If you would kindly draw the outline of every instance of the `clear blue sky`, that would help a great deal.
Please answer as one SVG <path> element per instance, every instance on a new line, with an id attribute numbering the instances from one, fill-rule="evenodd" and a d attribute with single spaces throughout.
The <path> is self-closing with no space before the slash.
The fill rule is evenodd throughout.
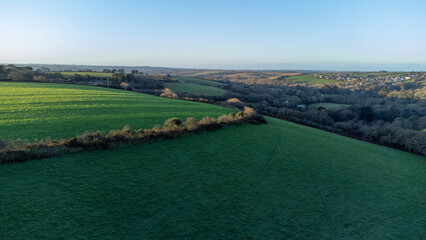
<path id="1" fill-rule="evenodd" d="M 34 1 L 0 0 L 0 63 L 47 63 L 113 65 L 138 65 L 209 68 L 280 68 L 292 66 L 296 68 L 347 68 L 359 66 L 400 66 L 405 64 L 426 66 L 426 1 L 373 1 L 318 0 L 244 1 L 219 0 L 211 1 L 160 0 L 152 1 Z"/>

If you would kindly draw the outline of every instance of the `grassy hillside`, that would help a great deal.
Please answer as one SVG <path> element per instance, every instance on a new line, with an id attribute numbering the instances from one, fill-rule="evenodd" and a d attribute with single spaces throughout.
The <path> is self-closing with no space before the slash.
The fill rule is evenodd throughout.
<path id="1" fill-rule="evenodd" d="M 202 79 L 198 78 L 186 77 L 174 77 L 171 79 L 176 80 L 185 83 L 192 83 L 201 85 L 216 86 L 222 86 L 223 84 L 221 83 L 209 80 Z"/>
<path id="2" fill-rule="evenodd" d="M 226 90 L 210 86 L 206 86 L 197 84 L 189 83 L 179 83 L 181 82 L 175 83 L 169 82 L 165 84 L 167 88 L 171 89 L 174 92 L 178 94 L 182 93 L 186 93 L 198 95 L 216 96 L 220 96 L 226 94 Z"/>
<path id="3" fill-rule="evenodd" d="M 220 96 L 226 94 L 226 90 L 217 87 L 223 84 L 212 81 L 202 79 L 185 77 L 174 77 L 175 82 L 167 82 L 166 87 L 170 89 L 174 92 L 179 94 L 180 93 L 186 93 L 198 95 L 215 96 Z"/>
<path id="4" fill-rule="evenodd" d="M 190 238 L 203 239 L 216 238 L 241 239 L 421 239 L 425 236 L 426 186 L 424 179 L 426 172 L 426 163 L 422 157 L 275 119 L 267 118 L 268 124 L 259 126 L 249 125 L 228 128 L 214 132 L 186 136 L 145 145 L 124 147 L 116 150 L 79 153 L 66 155 L 62 157 L 0 166 L 0 239 L 129 239 Z M 176 115 L 173 105 L 182 108 L 193 103 L 176 100 L 167 104 L 172 106 L 164 109 L 161 116 L 167 118 Z M 132 93 L 93 88 L 85 88 L 88 93 L 103 95 L 122 93 L 131 99 L 135 98 Z M 203 104 L 197 106 L 200 115 L 230 110 Z M 141 95 L 141 99 L 150 100 L 151 104 L 170 100 Z M 123 113 L 121 124 L 133 120 Z M 141 122 L 149 121 L 150 115 L 140 115 Z M 65 90 L 72 88 L 76 86 L 62 86 Z M 27 109 L 28 115 L 37 110 Z M 33 102 L 39 101 L 35 96 Z"/>
<path id="5" fill-rule="evenodd" d="M 48 137 L 55 139 L 72 137 L 80 134 L 87 130 L 94 131 L 98 130 L 107 131 L 113 129 L 120 129 L 125 125 L 135 128 L 149 128 L 162 123 L 171 116 L 180 118 L 193 117 L 200 119 L 206 115 L 217 116 L 230 112 L 231 110 L 215 106 L 191 102 L 186 102 L 119 90 L 72 85 L 29 83 L 14 83 L 0 82 L 0 138 L 11 139 L 19 138 L 31 140 L 36 139 L 44 139 Z"/>
<path id="6" fill-rule="evenodd" d="M 388 76 L 394 77 L 403 76 L 405 76 L 409 74 L 406 72 L 357 72 L 352 74 L 353 77 L 365 77 L 363 78 L 370 77 Z"/>

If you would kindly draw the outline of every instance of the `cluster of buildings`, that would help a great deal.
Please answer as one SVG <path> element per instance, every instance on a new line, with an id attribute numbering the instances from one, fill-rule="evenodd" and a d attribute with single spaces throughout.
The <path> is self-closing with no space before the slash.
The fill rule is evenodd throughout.
<path id="1" fill-rule="evenodd" d="M 372 75 L 367 77 L 362 77 L 354 76 L 351 74 L 340 73 L 336 74 L 314 74 L 315 77 L 319 79 L 326 79 L 342 81 L 358 81 L 356 82 L 365 81 L 386 81 L 397 82 L 401 82 L 409 80 L 412 80 L 420 76 L 413 75 L 399 76 L 395 76 L 391 74 L 387 75 L 377 76 Z M 419 77 L 425 77 L 424 73 Z"/>

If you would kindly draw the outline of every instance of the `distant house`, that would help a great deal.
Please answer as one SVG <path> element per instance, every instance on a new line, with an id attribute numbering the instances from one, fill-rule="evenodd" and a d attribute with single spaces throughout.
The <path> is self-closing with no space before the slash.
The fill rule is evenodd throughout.
<path id="1" fill-rule="evenodd" d="M 306 109 L 306 105 L 302 104 L 300 104 L 296 106 L 296 109 L 301 110 L 305 110 Z"/>

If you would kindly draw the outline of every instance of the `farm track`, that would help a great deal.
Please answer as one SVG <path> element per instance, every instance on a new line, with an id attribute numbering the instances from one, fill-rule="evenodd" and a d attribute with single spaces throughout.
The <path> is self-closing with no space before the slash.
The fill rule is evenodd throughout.
<path id="1" fill-rule="evenodd" d="M 279 149 L 279 145 L 280 147 L 282 140 L 281 142 L 282 135 L 281 137 L 282 132 L 281 129 L 274 125 L 274 127 L 278 130 L 276 131 L 277 135 L 277 143 L 275 146 L 273 154 L 272 154 L 269 162 L 266 166 L 262 171 L 260 176 L 259 177 L 256 182 L 257 184 L 264 176 L 264 175 L 271 165 L 276 158 L 277 157 L 277 153 Z"/>

